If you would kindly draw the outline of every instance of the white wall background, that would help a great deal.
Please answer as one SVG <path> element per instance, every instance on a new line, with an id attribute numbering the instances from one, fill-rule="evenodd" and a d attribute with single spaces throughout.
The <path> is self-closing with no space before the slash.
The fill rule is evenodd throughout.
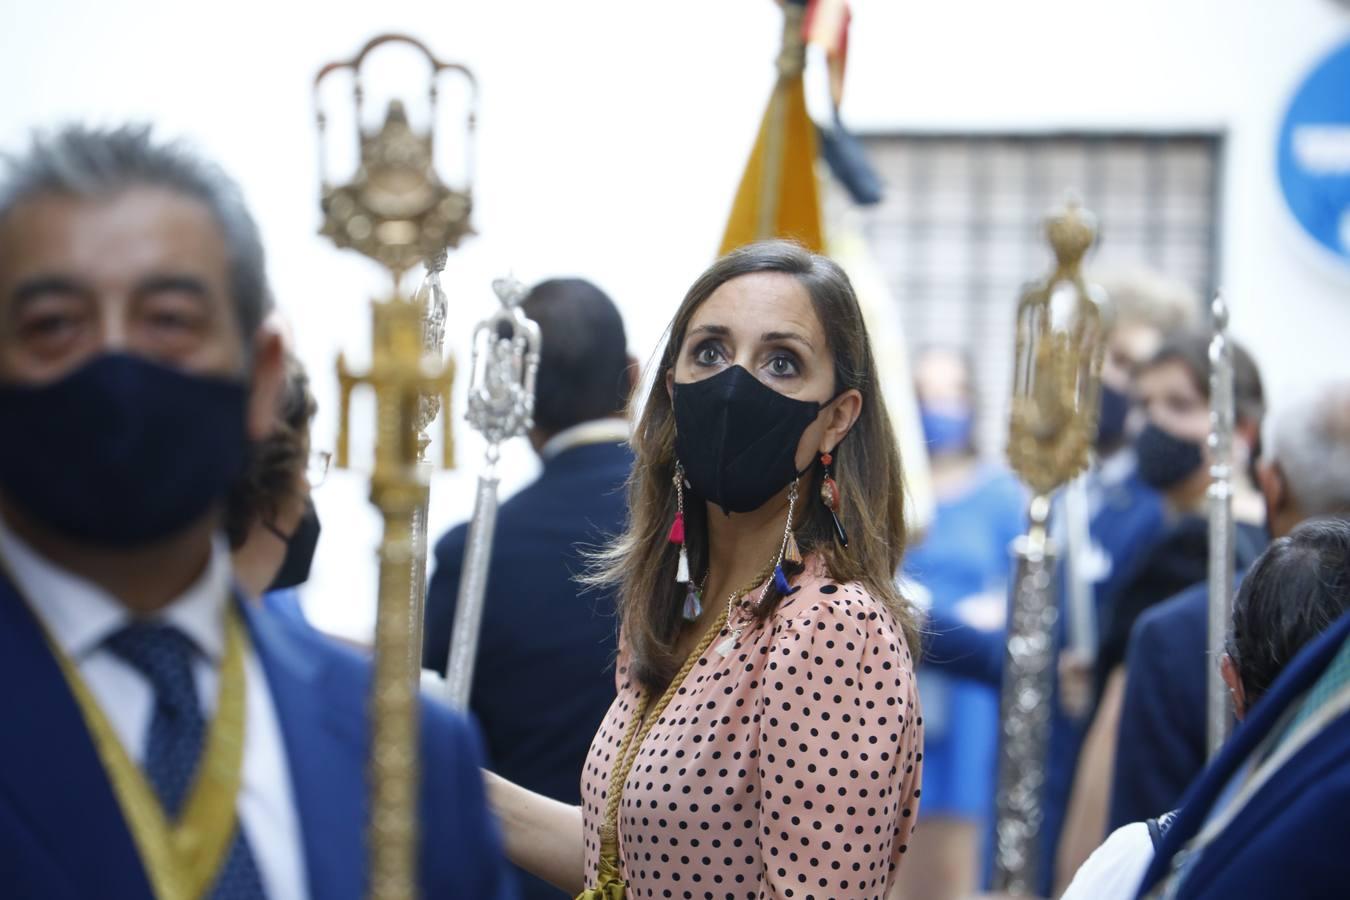
<path id="1" fill-rule="evenodd" d="M 336 432 L 333 356 L 342 347 L 358 362 L 369 346 L 365 300 L 385 289 L 375 267 L 320 240 L 310 79 L 321 63 L 349 55 L 377 31 L 400 30 L 421 36 L 443 57 L 469 63 L 482 82 L 476 222 L 480 235 L 451 256 L 445 279 L 451 298 L 451 342 L 464 363 L 470 326 L 494 306 L 489 280 L 510 268 L 525 281 L 563 273 L 588 276 L 613 294 L 626 315 L 633 352 L 646 361 L 681 293 L 712 256 L 770 84 L 781 19 L 769 0 L 694 0 L 674 5 L 638 0 L 328 3 L 245 0 L 211 5 L 157 0 L 0 0 L 0 148 L 17 149 L 31 128 L 73 120 L 153 119 L 165 135 L 186 136 L 240 179 L 262 225 L 279 303 L 292 322 L 322 405 L 314 436 L 321 446 Z M 1215 128 L 1228 133 L 1221 277 L 1234 310 L 1234 331 L 1258 355 L 1275 403 L 1306 383 L 1333 373 L 1350 376 L 1350 276 L 1323 258 L 1298 235 L 1279 199 L 1274 173 L 1275 138 L 1286 100 L 1303 73 L 1350 32 L 1350 11 L 1330 0 L 1061 0 L 908 2 L 857 0 L 845 117 L 857 129 L 966 129 Z M 319 626 L 354 637 L 368 635 L 373 621 L 375 518 L 364 499 L 365 478 L 353 472 L 335 474 L 316 495 L 326 528 L 305 605 Z M 436 477 L 431 520 L 437 530 L 467 516 L 481 444 L 460 427 L 461 470 Z M 504 490 L 512 490 L 532 477 L 534 462 L 519 445 L 504 457 Z M 357 462 L 368 456 L 368 429 L 357 428 L 353 449 Z"/>

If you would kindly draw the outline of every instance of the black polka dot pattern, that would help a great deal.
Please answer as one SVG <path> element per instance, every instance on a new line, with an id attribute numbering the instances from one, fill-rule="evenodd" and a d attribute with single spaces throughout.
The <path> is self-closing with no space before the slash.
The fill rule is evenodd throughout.
<path id="1" fill-rule="evenodd" d="M 764 626 L 747 628 L 725 659 L 713 648 L 695 667 L 641 747 L 624 788 L 619 825 L 622 863 L 631 898 L 882 898 L 893 880 L 918 814 L 922 729 L 910 654 L 892 614 L 858 585 L 832 583 L 815 562 L 797 581 L 803 589 L 787 599 Z M 635 703 L 637 686 L 629 680 L 626 654 L 621 654 L 617 676 L 618 694 L 591 747 L 582 780 L 587 884 L 593 883 L 610 772 Z"/>

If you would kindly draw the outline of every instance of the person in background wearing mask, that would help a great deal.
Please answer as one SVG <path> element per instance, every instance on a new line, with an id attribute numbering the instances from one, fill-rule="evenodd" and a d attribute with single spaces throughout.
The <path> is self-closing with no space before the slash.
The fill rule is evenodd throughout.
<path id="1" fill-rule="evenodd" d="M 1099 417 L 1093 465 L 1082 478 L 1089 525 L 1087 535 L 1068 535 L 1062 491 L 1051 517 L 1052 537 L 1061 550 L 1056 582 L 1059 595 L 1058 646 L 1063 649 L 1054 688 L 1051 733 L 1043 800 L 1039 866 L 1041 894 L 1049 897 L 1053 884 L 1056 854 L 1092 700 L 1092 661 L 1067 648 L 1072 615 L 1068 600 L 1069 581 L 1080 580 L 1090 589 L 1094 612 L 1093 636 L 1100 644 L 1100 628 L 1110 617 L 1109 601 L 1117 584 L 1150 546 L 1163 525 L 1164 511 L 1160 494 L 1139 476 L 1132 440 L 1140 416 L 1131 415 L 1131 397 L 1135 376 L 1155 353 L 1166 335 L 1195 325 L 1200 304 L 1195 292 L 1183 283 L 1142 266 L 1095 270 L 1089 279 L 1101 285 L 1109 297 L 1113 315 L 1103 360 Z"/>
<path id="2" fill-rule="evenodd" d="M 320 523 L 309 493 L 325 478 L 329 459 L 327 452 L 311 450 L 310 424 L 317 407 L 304 369 L 297 358 L 287 352 L 286 373 L 275 428 L 265 439 L 252 445 L 245 473 L 233 487 L 227 500 L 224 529 L 230 545 L 236 580 L 247 596 L 260 599 L 266 609 L 305 624 L 296 588 L 307 580 L 320 533 Z"/>
<path id="3" fill-rule="evenodd" d="M 1110 782 L 1125 684 L 1124 661 L 1130 632 L 1141 613 L 1208 577 L 1208 524 L 1204 510 L 1211 462 L 1206 444 L 1209 431 L 1209 333 L 1187 332 L 1171 336 L 1138 374 L 1135 399 L 1147 422 L 1134 441 L 1140 477 L 1163 495 L 1167 519 L 1163 530 L 1115 589 L 1097 660 L 1095 679 L 1096 707 L 1076 772 L 1066 834 L 1070 837 L 1060 848 L 1058 870 L 1061 878 L 1070 877 L 1105 834 Z M 1238 568 L 1246 568 L 1266 543 L 1261 497 L 1248 475 L 1264 411 L 1264 394 L 1257 366 L 1244 348 L 1234 342 L 1233 357 L 1236 426 L 1234 438 L 1233 483 Z"/>
<path id="4" fill-rule="evenodd" d="M 618 647 L 613 590 L 588 590 L 577 581 L 587 568 L 586 556 L 622 531 L 626 513 L 624 487 L 634 463 L 624 411 L 636 376 L 636 363 L 628 354 L 623 321 L 613 301 L 595 285 L 581 279 L 552 279 L 536 285 L 522 303 L 522 311 L 540 327 L 541 351 L 531 444 L 544 462 L 540 477 L 504 503 L 499 511 L 469 707 L 483 729 L 492 770 L 513 783 L 566 804 L 580 804 L 580 777 L 593 736 L 614 699 L 613 662 Z M 436 564 L 427 595 L 423 666 L 445 672 L 468 529 L 460 524 L 436 544 Z M 518 872 L 523 900 L 562 897 L 557 889 L 524 872 Z"/>
<path id="5" fill-rule="evenodd" d="M 248 445 L 273 432 L 284 374 L 281 338 L 265 321 L 271 306 L 260 237 L 237 186 L 216 168 L 182 148 L 155 143 L 146 127 L 97 130 L 75 126 L 36 141 L 0 175 L 0 707 L 7 729 L 0 753 L 0 878 L 9 897 L 359 898 L 366 894 L 369 664 L 257 608 L 233 592 L 230 558 L 221 532 L 226 494 L 245 469 Z M 464 720 L 442 709 L 423 706 L 420 887 L 425 896 L 502 897 L 511 893 L 498 835 L 485 806 L 476 738 Z"/>
<path id="6" fill-rule="evenodd" d="M 1206 757 L 1206 670 L 1211 663 L 1208 645 L 1208 585 L 1201 583 L 1143 613 L 1131 632 L 1127 656 L 1126 684 L 1116 750 L 1109 821 L 1112 829 L 1176 808 L 1183 793 L 1203 769 Z M 1268 419 L 1257 475 L 1266 507 L 1266 519 L 1271 536 L 1280 539 L 1307 518 L 1322 516 L 1350 516 L 1350 381 L 1331 382 L 1281 408 Z"/>
<path id="7" fill-rule="evenodd" d="M 924 538 L 907 554 L 904 577 L 920 585 L 930 594 L 936 629 L 944 617 L 955 617 L 987 632 L 1001 632 L 1011 565 L 1009 545 L 1024 528 L 1027 501 L 1024 489 L 1009 471 L 980 460 L 973 445 L 974 399 L 968 365 L 962 353 L 946 348 L 931 348 L 917 356 L 915 382 L 937 501 L 934 518 Z M 967 897 L 979 884 L 981 840 L 992 817 L 998 735 L 998 696 L 995 688 L 935 670 L 927 664 L 946 652 L 936 640 L 919 671 L 920 694 L 925 712 L 924 828 L 914 839 L 916 854 L 900 894 L 907 900 L 937 900 Z"/>
<path id="8" fill-rule="evenodd" d="M 1255 561 L 1235 600 L 1227 649 L 1219 664 L 1233 701 L 1236 718 L 1241 721 L 1260 700 L 1291 661 L 1350 609 L 1350 522 L 1337 517 L 1308 520 L 1277 540 Z M 1134 900 L 1141 878 L 1176 814 L 1169 812 L 1119 825 L 1076 874 L 1061 900 Z M 1289 896 L 1287 883 L 1279 882 L 1275 888 L 1255 896 Z M 1191 713 L 1203 724 L 1203 705 Z M 1207 650 L 1202 643 L 1199 655 L 1208 666 Z M 1164 690 L 1186 689 L 1179 683 L 1167 685 Z M 1333 892 L 1344 886 L 1321 885 Z M 1197 680 L 1205 684 L 1203 669 Z M 1174 810 L 1175 804 L 1160 809 Z"/>

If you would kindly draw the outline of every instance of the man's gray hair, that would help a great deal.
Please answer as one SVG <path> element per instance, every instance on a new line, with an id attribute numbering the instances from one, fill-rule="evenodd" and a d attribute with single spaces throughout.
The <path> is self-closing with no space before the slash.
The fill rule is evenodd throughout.
<path id="1" fill-rule="evenodd" d="M 125 125 L 107 130 L 73 124 L 47 134 L 35 134 L 26 154 L 3 157 L 5 171 L 0 174 L 0 221 L 9 215 L 19 204 L 46 193 L 84 198 L 108 196 L 136 186 L 161 187 L 195 199 L 207 206 L 225 236 L 229 257 L 229 274 L 238 322 L 247 344 L 273 306 L 266 275 L 264 253 L 258 227 L 248 211 L 238 185 L 217 165 L 205 160 L 180 143 L 160 143 L 153 140 L 149 125 Z"/>
<path id="2" fill-rule="evenodd" d="M 1120 324 L 1141 324 L 1150 326 L 1165 334 L 1180 330 L 1192 329 L 1198 325 L 1201 306 L 1197 293 L 1186 283 L 1143 265 L 1131 264 L 1093 268 L 1089 273 L 1089 280 L 1099 284 L 1105 289 L 1113 307 L 1115 323 Z"/>
<path id="3" fill-rule="evenodd" d="M 1317 389 L 1278 409 L 1267 421 L 1267 443 L 1269 459 L 1278 464 L 1294 500 L 1303 514 L 1308 517 L 1350 513 L 1350 379 L 1321 384 Z"/>

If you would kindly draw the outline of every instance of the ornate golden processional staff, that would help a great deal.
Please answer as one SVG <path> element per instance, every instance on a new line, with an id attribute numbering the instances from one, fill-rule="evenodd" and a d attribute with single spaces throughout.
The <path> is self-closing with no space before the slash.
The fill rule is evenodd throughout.
<path id="1" fill-rule="evenodd" d="M 371 39 L 353 58 L 325 65 L 315 77 L 314 92 L 319 141 L 324 234 L 340 247 L 356 250 L 387 268 L 394 282 L 390 296 L 371 302 L 371 359 L 366 373 L 353 372 L 339 353 L 337 365 L 341 394 L 337 460 L 340 467 L 348 465 L 349 400 L 356 385 L 370 386 L 376 398 L 375 460 L 370 497 L 383 517 L 371 711 L 370 808 L 370 896 L 379 900 L 411 900 L 416 894 L 417 799 L 419 782 L 417 708 L 427 543 L 426 530 L 430 464 L 423 459 L 430 440 L 423 430 L 442 411 L 442 465 L 453 465 L 449 406 L 455 366 L 442 355 L 446 308 L 438 277 L 447 252 L 471 232 L 472 138 L 477 91 L 472 73 L 462 65 L 439 61 L 422 43 L 408 36 L 388 34 Z M 401 101 L 391 100 L 382 127 L 368 131 L 362 121 L 362 67 L 373 50 L 392 42 L 418 49 L 430 65 L 431 118 L 424 134 L 413 130 Z M 464 78 L 470 87 L 465 180 L 461 189 L 447 187 L 436 174 L 433 150 L 438 78 L 448 72 Z M 349 182 L 337 185 L 329 181 L 326 166 L 325 117 L 318 93 L 326 77 L 341 70 L 352 74 L 360 164 Z M 423 264 L 428 273 L 422 288 L 409 297 L 401 288 L 405 274 Z"/>
<path id="2" fill-rule="evenodd" d="M 1012 545 L 1016 566 L 1009 616 L 1000 719 L 1002 728 L 995 830 L 994 891 L 1015 895 L 1035 895 L 1056 648 L 1057 605 L 1054 584 L 1056 552 L 1047 535 L 1052 493 L 1087 468 L 1097 428 L 1101 369 L 1110 315 L 1103 292 L 1084 283 L 1080 263 L 1097 236 L 1094 218 L 1071 200 L 1065 209 L 1049 217 L 1046 231 L 1056 259 L 1052 275 L 1024 291 L 1018 305 L 1008 454 L 1012 468 L 1030 488 L 1029 531 Z"/>

